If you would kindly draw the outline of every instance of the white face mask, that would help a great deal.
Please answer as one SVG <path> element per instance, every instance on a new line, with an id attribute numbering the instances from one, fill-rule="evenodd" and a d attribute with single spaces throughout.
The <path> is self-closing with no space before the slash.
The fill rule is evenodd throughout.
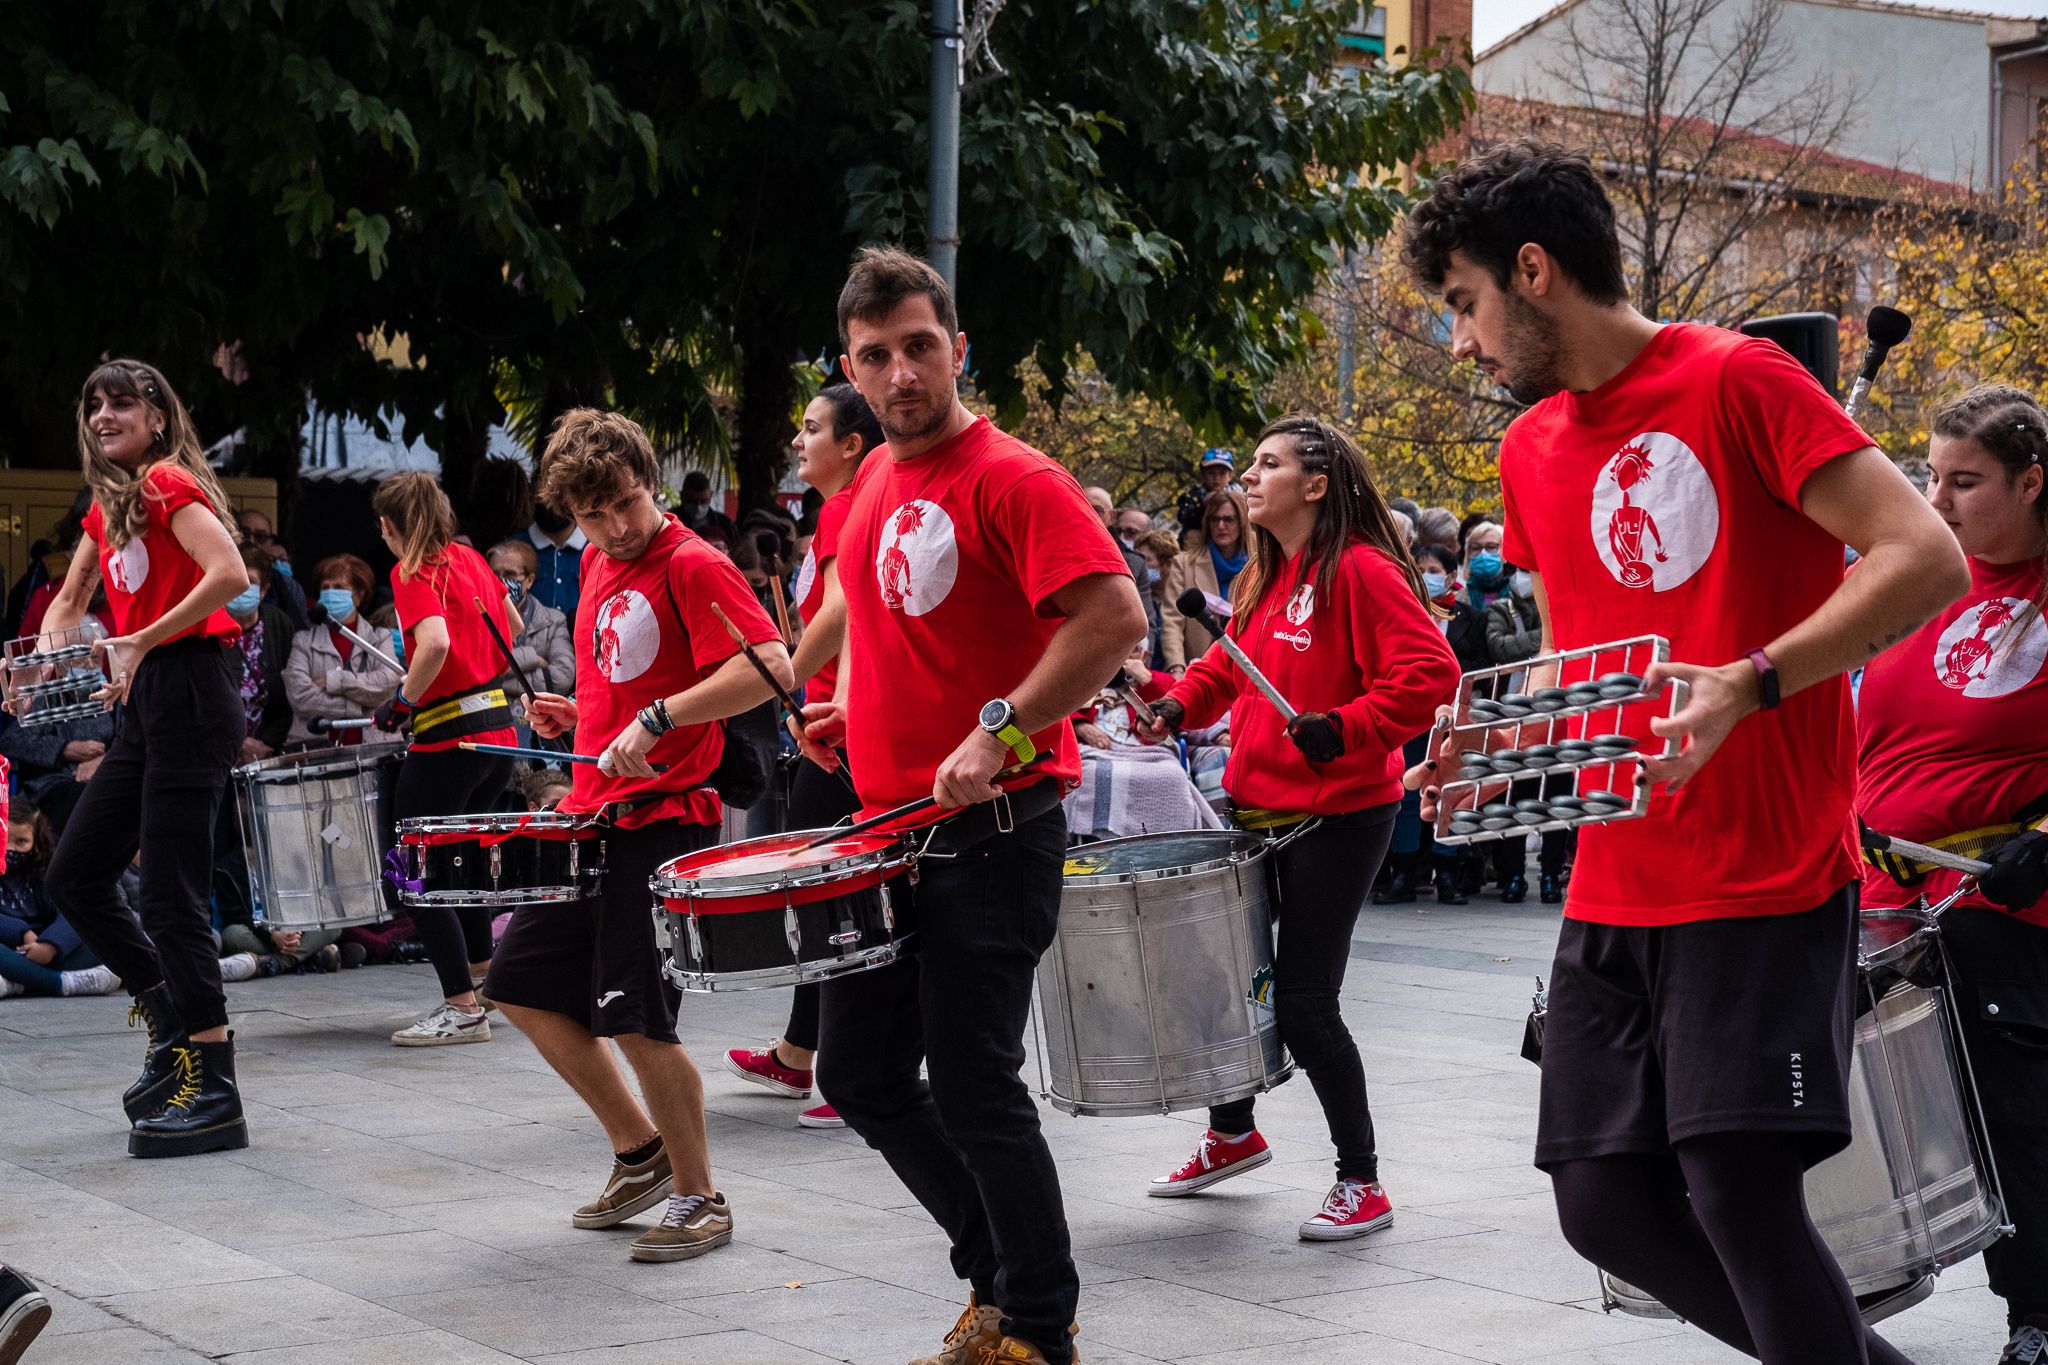
<path id="1" fill-rule="evenodd" d="M 1511 580 L 1512 590 L 1516 595 L 1526 597 L 1533 595 L 1533 575 L 1527 570 L 1518 570 L 1513 575 Z"/>

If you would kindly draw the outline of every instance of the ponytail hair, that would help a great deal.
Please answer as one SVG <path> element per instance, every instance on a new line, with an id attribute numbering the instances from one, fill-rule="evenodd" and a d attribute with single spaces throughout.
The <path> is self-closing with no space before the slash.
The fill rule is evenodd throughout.
<path id="1" fill-rule="evenodd" d="M 372 510 L 391 523 L 399 538 L 399 574 L 402 581 L 418 577 L 423 565 L 440 558 L 458 532 L 451 503 L 435 478 L 422 470 L 397 474 L 379 483 L 372 497 Z"/>
<path id="2" fill-rule="evenodd" d="M 2014 386 L 2003 384 L 1982 384 L 1943 402 L 1934 413 L 1931 425 L 1933 435 L 1974 442 L 2003 466 L 2010 485 L 2027 469 L 2039 466 L 2048 479 L 2048 414 L 2033 396 Z M 2001 635 L 2015 646 L 2048 608 L 2048 556 L 2038 567 L 2041 575 L 2032 602 Z M 2035 500 L 2035 517 L 2048 531 L 2048 482 Z"/>
<path id="3" fill-rule="evenodd" d="M 82 389 L 77 416 L 77 432 L 83 478 L 100 510 L 109 547 L 117 550 L 146 531 L 148 516 L 145 500 L 159 500 L 162 495 L 149 488 L 146 475 L 159 464 L 172 464 L 192 478 L 225 529 L 235 532 L 224 490 L 203 454 L 190 416 L 160 371 L 140 360 L 118 359 L 101 364 L 87 378 Z M 89 422 L 94 395 L 136 398 L 164 419 L 148 458 L 131 471 L 106 456 Z"/>
<path id="4" fill-rule="evenodd" d="M 1400 567 L 1418 601 L 1433 615 L 1441 614 L 1429 600 L 1406 542 L 1360 451 L 1348 437 L 1320 419 L 1298 413 L 1269 423 L 1257 436 L 1260 445 L 1273 436 L 1287 437 L 1307 476 L 1325 475 L 1328 488 L 1317 506 L 1317 518 L 1299 563 L 1296 587 L 1313 580 L 1317 595 L 1326 599 L 1339 571 L 1343 551 L 1356 541 L 1381 549 Z M 1233 587 L 1234 609 L 1241 614 L 1251 609 L 1284 569 L 1285 557 L 1277 538 L 1270 531 L 1246 523 L 1252 546 L 1251 559 Z"/>

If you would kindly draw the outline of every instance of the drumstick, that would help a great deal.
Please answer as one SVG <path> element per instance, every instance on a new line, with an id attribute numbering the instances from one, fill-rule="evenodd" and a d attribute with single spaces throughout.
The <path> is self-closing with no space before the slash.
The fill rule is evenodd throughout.
<path id="1" fill-rule="evenodd" d="M 730 619 L 720 604 L 715 601 L 709 604 L 711 610 L 734 641 L 757 673 L 768 684 L 779 701 L 801 725 L 803 715 L 801 706 L 790 692 L 780 684 L 739 629 Z M 858 795 L 845 768 L 841 766 L 833 770 L 852 793 Z"/>
<path id="2" fill-rule="evenodd" d="M 937 799 L 935 795 L 923 797 L 844 828 L 835 828 L 804 845 L 800 852 L 815 849 L 833 841 L 867 832 L 907 816 L 919 813 L 936 805 Z M 994 774 L 990 781 L 994 781 L 1021 774 L 1039 761 L 1035 758 L 1030 762 L 1011 765 Z M 944 818 L 950 819 L 957 811 Z"/>
<path id="3" fill-rule="evenodd" d="M 757 551 L 761 551 L 771 570 L 768 575 L 771 588 L 774 613 L 783 643 L 788 647 L 793 637 L 780 572 L 780 538 L 768 530 L 756 533 L 755 540 Z"/>
<path id="4" fill-rule="evenodd" d="M 537 694 L 523 668 L 516 660 L 496 621 L 490 617 L 479 597 L 473 595 L 472 600 L 495 645 L 511 671 L 518 679 L 525 696 L 529 701 Z M 556 755 L 559 751 L 543 743 L 543 752 L 549 755 Z M 536 738 L 545 741 L 545 737 L 537 736 Z M 566 740 L 562 747 L 567 748 Z"/>
<path id="5" fill-rule="evenodd" d="M 588 764 L 600 764 L 602 756 L 520 746 L 467 741 L 458 741 L 458 748 L 476 752 Z M 661 773 L 669 770 L 669 765 L 656 763 L 650 765 L 655 773 Z"/>
<path id="6" fill-rule="evenodd" d="M 1878 852 L 1888 852 L 1909 860 L 1968 874 L 1980 876 L 1991 869 L 1992 863 L 1961 857 L 1939 849 L 1915 843 L 1866 829 L 1861 840 L 1865 848 Z"/>

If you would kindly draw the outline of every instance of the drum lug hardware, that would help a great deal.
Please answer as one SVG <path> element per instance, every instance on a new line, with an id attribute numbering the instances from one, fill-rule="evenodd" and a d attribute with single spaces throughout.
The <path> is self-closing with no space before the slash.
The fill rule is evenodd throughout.
<path id="1" fill-rule="evenodd" d="M 579 877 L 579 841 L 572 837 L 568 842 L 568 874 L 572 881 Z"/>
<path id="2" fill-rule="evenodd" d="M 793 903 L 786 901 L 785 908 L 785 936 L 793 959 L 800 960 L 801 939 L 800 927 Z"/>
<path id="3" fill-rule="evenodd" d="M 862 936 L 858 928 L 849 931 L 833 934 L 828 937 L 827 942 L 836 947 L 845 947 L 858 942 Z"/>
<path id="4" fill-rule="evenodd" d="M 493 844 L 490 849 L 489 862 L 489 873 L 494 887 L 501 878 L 502 868 L 502 854 L 500 846 Z"/>
<path id="5" fill-rule="evenodd" d="M 878 888 L 884 926 L 886 931 L 893 937 L 895 927 L 895 919 L 893 911 L 893 901 L 888 884 L 884 882 Z M 914 863 L 911 869 L 911 880 L 914 885 L 916 879 Z"/>
<path id="6" fill-rule="evenodd" d="M 699 926 L 697 913 L 693 911 L 685 919 L 691 959 L 701 966 L 704 962 L 703 946 Z"/>

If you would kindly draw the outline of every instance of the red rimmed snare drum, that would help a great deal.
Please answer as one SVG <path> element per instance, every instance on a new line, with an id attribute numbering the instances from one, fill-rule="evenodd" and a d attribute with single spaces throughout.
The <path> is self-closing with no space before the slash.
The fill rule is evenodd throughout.
<path id="1" fill-rule="evenodd" d="M 913 848 L 902 836 L 878 833 L 849 836 L 808 850 L 803 846 L 829 832 L 813 830 L 772 835 L 699 851 L 665 863 L 649 884 L 659 902 L 655 920 L 667 930 L 670 948 L 665 973 L 684 991 L 699 993 L 800 985 L 893 962 L 910 933 L 896 916 L 891 882 L 913 865 Z"/>
<path id="2" fill-rule="evenodd" d="M 544 811 L 422 817 L 399 821 L 397 855 L 405 865 L 405 880 L 399 884 L 398 899 L 407 905 L 510 906 L 572 901 L 597 894 L 605 864 L 604 827 L 588 817 Z"/>

